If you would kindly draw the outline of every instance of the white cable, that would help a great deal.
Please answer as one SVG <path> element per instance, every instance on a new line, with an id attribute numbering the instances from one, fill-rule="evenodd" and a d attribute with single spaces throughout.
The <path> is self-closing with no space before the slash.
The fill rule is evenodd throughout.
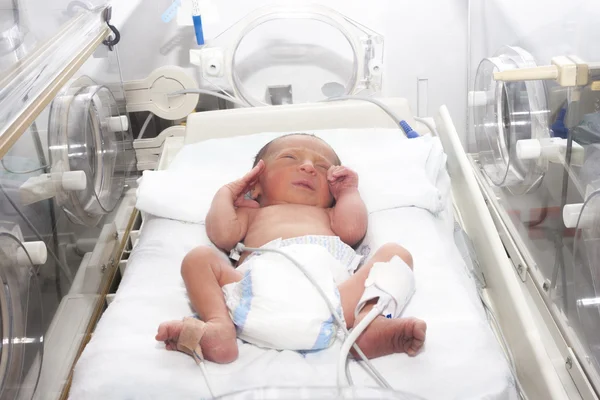
<path id="1" fill-rule="evenodd" d="M 423 124 L 428 128 L 432 135 L 439 137 L 438 133 L 436 129 L 427 119 L 415 116 L 413 117 L 415 120 L 415 121 L 419 122 Z"/>
<path id="2" fill-rule="evenodd" d="M 300 263 L 286 253 L 278 249 L 260 248 L 252 248 L 244 246 L 240 243 L 235 247 L 239 252 L 248 251 L 252 252 L 256 251 L 277 253 L 285 257 L 301 270 L 301 271 L 314 286 L 325 301 L 330 311 L 337 323 L 344 333 L 347 339 L 350 334 L 343 321 L 338 314 L 335 308 L 321 288 L 318 284 Z M 392 386 L 384 378 L 375 368 L 370 362 L 356 343 L 353 343 L 352 346 L 356 351 L 372 373 L 378 379 L 381 386 L 388 389 L 393 390 Z M 339 370 L 338 374 L 342 373 Z"/>
<path id="3" fill-rule="evenodd" d="M 210 381 L 208 372 L 205 365 L 204 361 L 200 361 L 200 367 L 205 379 L 206 384 L 208 388 L 210 394 L 212 398 L 216 398 L 214 388 L 211 383 Z"/>
<path id="4" fill-rule="evenodd" d="M 401 119 L 397 116 L 394 113 L 389 107 L 380 101 L 374 98 L 362 96 L 341 96 L 337 97 L 332 97 L 321 101 L 326 102 L 336 101 L 353 100 L 366 101 L 374 104 L 381 108 L 385 112 L 392 118 L 397 125 L 401 125 L 400 124 Z"/>
<path id="5" fill-rule="evenodd" d="M 140 132 L 137 138 L 138 140 L 142 138 L 148 126 L 150 121 L 154 115 L 152 112 L 150 112 L 144 123 L 141 128 Z"/>
<path id="6" fill-rule="evenodd" d="M 379 301 L 366 316 L 359 322 L 357 326 L 353 328 L 349 335 L 347 336 L 342 345 L 338 361 L 338 386 L 341 387 L 350 386 L 348 379 L 344 381 L 342 372 L 340 371 L 345 370 L 346 361 L 347 361 L 350 349 L 360 335 L 369 325 L 373 320 L 381 314 L 382 310 Z"/>
<path id="7" fill-rule="evenodd" d="M 217 92 L 218 93 L 222 94 L 230 99 L 234 100 L 233 101 L 237 100 L 235 97 L 226 91 L 224 90 L 216 84 L 211 81 L 207 79 L 205 82 L 211 85 Z M 246 106 L 251 106 L 247 104 L 246 104 Z"/>
<path id="8" fill-rule="evenodd" d="M 204 94 L 223 99 L 234 103 L 243 107 L 247 107 L 246 103 L 241 102 L 238 100 L 221 94 L 213 91 L 202 89 L 184 89 L 178 91 L 172 92 L 167 95 L 168 97 L 172 97 L 185 94 L 191 93 L 200 94 Z"/>

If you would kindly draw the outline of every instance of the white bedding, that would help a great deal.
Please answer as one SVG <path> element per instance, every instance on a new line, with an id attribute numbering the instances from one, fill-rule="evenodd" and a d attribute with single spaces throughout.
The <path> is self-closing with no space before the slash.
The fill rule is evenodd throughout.
<path id="1" fill-rule="evenodd" d="M 423 208 L 437 214 L 444 209 L 444 201 L 450 189 L 449 181 L 442 184 L 438 181 L 443 175 L 446 157 L 438 138 L 427 136 L 409 140 L 397 129 L 372 128 L 356 130 L 346 129 L 336 129 L 310 132 L 322 137 L 336 150 L 343 164 L 355 170 L 359 176 L 359 190 L 369 213 L 390 208 L 412 206 Z M 250 169 L 254 156 L 263 145 L 282 133 L 263 133 L 247 136 L 206 141 L 186 146 L 179 152 L 166 171 L 144 171 L 137 192 L 137 208 L 152 215 L 189 222 L 202 222 L 210 206 L 214 193 L 225 183 L 238 179 Z"/>
<path id="2" fill-rule="evenodd" d="M 420 317 L 428 323 L 427 339 L 423 351 L 413 359 L 401 353 L 373 360 L 374 365 L 396 389 L 427 399 L 517 399 L 512 376 L 501 350 L 490 328 L 477 296 L 475 286 L 453 241 L 451 211 L 433 214 L 424 207 L 396 207 L 370 214 L 367 237 L 357 251 L 363 254 L 374 251 L 385 242 L 399 242 L 413 254 L 415 268 L 416 292 L 402 316 Z M 163 344 L 153 341 L 157 326 L 163 321 L 180 318 L 192 314 L 179 271 L 181 262 L 187 252 L 197 245 L 210 243 L 202 225 L 149 216 L 145 221 L 139 241 L 132 254 L 124 277 L 115 298 L 102 317 L 92 338 L 76 366 L 70 394 L 71 399 L 159 399 L 172 398 L 191 399 L 208 398 L 209 394 L 200 370 L 188 355 L 166 351 Z M 289 351 L 265 350 L 239 342 L 240 354 L 238 361 L 228 365 L 206 364 L 217 395 L 266 386 L 336 386 L 336 366 L 339 344 L 325 351 L 304 355 Z M 355 384 L 373 386 L 374 382 L 356 362 L 351 367 Z M 425 163 L 434 185 L 442 192 L 448 188 L 445 170 L 439 175 L 431 174 L 431 163 Z M 342 151 L 334 146 L 343 160 L 359 148 L 355 143 Z M 280 392 L 282 396 L 297 398 L 296 394 Z"/>

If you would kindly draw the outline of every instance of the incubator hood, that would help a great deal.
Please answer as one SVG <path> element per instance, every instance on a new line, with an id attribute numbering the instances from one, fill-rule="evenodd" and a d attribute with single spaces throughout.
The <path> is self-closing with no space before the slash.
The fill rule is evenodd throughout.
<path id="1" fill-rule="evenodd" d="M 383 36 L 332 9 L 318 5 L 273 5 L 256 9 L 200 48 L 190 50 L 190 62 L 198 67 L 202 79 L 201 83 L 208 89 L 232 93 L 233 100 L 246 105 L 255 106 L 290 104 L 312 102 L 338 96 L 354 94 L 372 94 L 381 90 L 383 67 Z"/>
<path id="2" fill-rule="evenodd" d="M 582 1 L 574 13 L 555 16 L 565 23 L 560 24 L 547 15 L 531 18 L 521 38 L 503 28 L 494 16 L 502 11 L 475 2 L 471 8 L 470 61 L 468 108 L 470 122 L 468 142 L 472 166 L 516 272 L 532 294 L 532 299 L 542 299 L 538 305 L 554 321 L 550 324 L 556 348 L 548 351 L 560 361 L 556 367 L 563 376 L 565 387 L 572 387 L 582 398 L 594 398 L 600 391 L 600 198 L 600 57 L 594 40 L 600 33 L 594 18 L 599 17 L 597 3 Z"/>
<path id="3" fill-rule="evenodd" d="M 135 160 L 128 117 L 126 113 L 116 43 L 119 31 L 110 26 L 111 9 L 102 1 L 87 2 L 16 0 L 0 12 L 0 332 L 0 399 L 46 399 L 59 398 L 68 384 L 71 366 L 89 335 L 94 315 L 98 315 L 104 306 L 104 295 L 116 269 L 124 247 L 124 234 L 134 216 L 132 198 L 128 190 L 135 182 L 134 170 Z"/>

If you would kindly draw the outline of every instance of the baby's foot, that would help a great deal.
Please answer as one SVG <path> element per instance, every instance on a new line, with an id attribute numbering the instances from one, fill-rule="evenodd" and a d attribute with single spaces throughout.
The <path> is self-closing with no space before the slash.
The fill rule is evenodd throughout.
<path id="1" fill-rule="evenodd" d="M 410 356 L 415 356 L 422 347 L 425 340 L 427 327 L 425 322 L 416 318 L 387 319 L 381 315 L 375 319 L 359 337 L 356 342 L 368 359 L 374 358 L 395 353 L 406 353 Z M 358 358 L 358 355 L 353 351 L 353 355 Z"/>
<path id="2" fill-rule="evenodd" d="M 205 359 L 211 361 L 218 363 L 228 363 L 237 359 L 238 351 L 235 327 L 230 321 L 216 319 L 206 322 L 205 331 L 200 340 L 200 346 Z M 177 350 L 177 343 L 183 327 L 183 321 L 171 321 L 160 324 L 155 340 L 164 342 L 167 350 Z"/>

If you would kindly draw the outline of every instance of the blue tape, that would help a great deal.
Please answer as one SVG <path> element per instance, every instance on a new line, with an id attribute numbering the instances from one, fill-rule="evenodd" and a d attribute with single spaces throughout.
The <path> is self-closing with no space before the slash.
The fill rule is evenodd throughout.
<path id="1" fill-rule="evenodd" d="M 204 37 L 203 33 L 201 16 L 199 15 L 194 15 L 193 18 L 193 23 L 196 37 L 196 41 L 198 45 L 204 45 Z"/>

